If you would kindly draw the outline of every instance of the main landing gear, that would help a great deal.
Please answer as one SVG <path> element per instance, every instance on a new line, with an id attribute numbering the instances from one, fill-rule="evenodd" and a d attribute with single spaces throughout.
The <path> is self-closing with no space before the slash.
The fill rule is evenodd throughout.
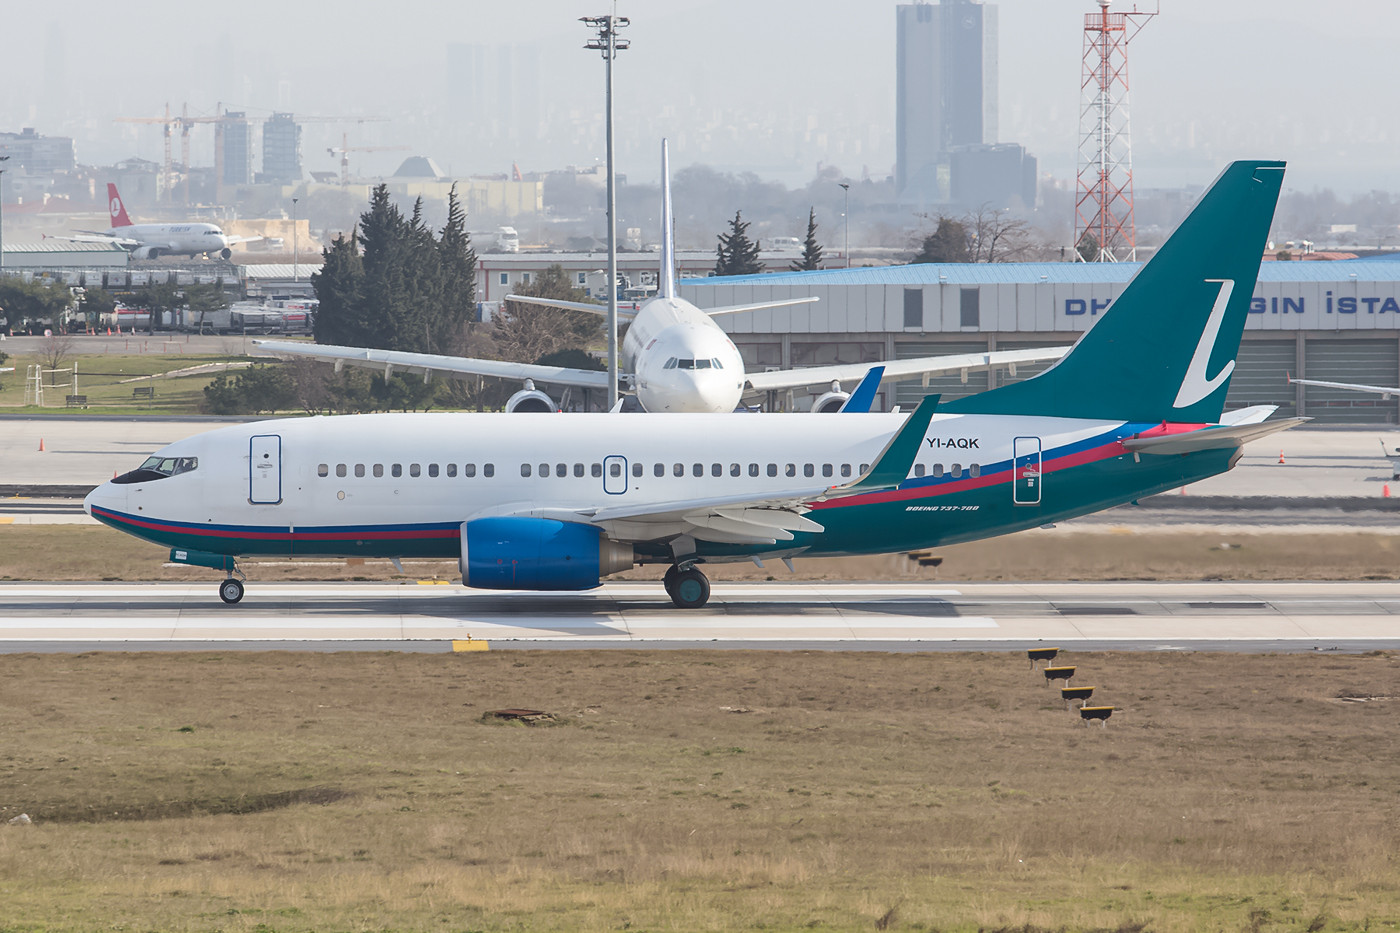
<path id="1" fill-rule="evenodd" d="M 698 609 L 706 604 L 710 595 L 710 585 L 706 576 L 694 564 L 683 569 L 673 565 L 666 573 L 662 580 L 665 590 L 675 606 L 682 609 Z"/>

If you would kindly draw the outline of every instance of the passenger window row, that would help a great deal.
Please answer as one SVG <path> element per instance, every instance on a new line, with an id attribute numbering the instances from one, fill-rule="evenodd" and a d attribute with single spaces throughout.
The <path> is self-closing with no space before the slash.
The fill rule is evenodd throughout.
<path id="1" fill-rule="evenodd" d="M 944 465 L 940 463 L 934 463 L 930 469 L 923 464 L 915 464 L 914 469 L 914 477 L 920 477 L 930 475 L 935 478 L 940 478 L 944 476 Z M 954 478 L 959 478 L 963 475 L 964 467 L 958 463 L 952 463 L 948 469 L 948 475 Z M 973 463 L 966 467 L 967 474 L 971 477 L 980 477 L 981 469 L 980 464 Z"/>
<path id="2" fill-rule="evenodd" d="M 352 466 L 343 463 L 334 465 L 335 477 L 344 478 L 352 472 L 355 478 L 364 478 L 367 474 L 379 479 L 385 475 L 385 465 L 376 463 L 368 466 L 364 464 L 356 464 Z M 441 467 L 435 463 L 428 464 L 425 470 L 422 464 L 410 463 L 407 468 L 409 477 L 419 477 L 425 475 L 434 478 L 441 476 L 458 477 L 458 465 L 452 462 Z M 478 475 L 478 465 L 473 463 L 461 465 L 461 476 L 472 478 Z M 394 477 L 403 477 L 405 465 L 396 463 L 389 465 L 389 476 Z M 480 475 L 487 478 L 494 477 L 494 464 L 486 463 L 480 466 Z M 324 478 L 330 476 L 331 468 L 329 464 L 323 463 L 317 466 L 317 476 Z"/>
<path id="3" fill-rule="evenodd" d="M 840 477 L 847 480 L 853 476 L 852 464 L 788 464 L 730 463 L 727 468 L 721 463 L 670 464 L 654 463 L 651 475 L 661 479 L 669 474 L 674 477 L 717 477 L 766 476 L 772 478 L 779 476 L 813 478 L 819 474 L 823 478 Z M 602 478 L 605 465 L 595 462 L 588 465 L 560 463 L 520 464 L 521 477 L 582 477 Z M 458 464 L 452 463 L 444 465 L 411 463 L 406 466 L 409 478 L 442 476 L 453 478 L 458 476 Z M 336 478 L 344 478 L 352 474 L 356 478 L 364 478 L 367 474 L 379 479 L 385 475 L 385 464 L 339 464 L 333 466 Z M 623 469 L 620 460 L 608 463 L 608 475 L 614 478 L 621 477 Z M 478 465 L 469 463 L 461 466 L 461 475 L 468 478 L 477 476 Z M 635 478 L 642 478 L 646 472 L 644 463 L 631 462 L 631 475 Z M 389 475 L 394 478 L 404 477 L 404 464 L 389 464 Z M 323 462 L 317 466 L 317 476 L 324 478 L 331 475 L 332 466 Z M 480 475 L 489 478 L 494 476 L 494 464 L 487 463 L 480 466 Z M 863 473 L 869 468 L 869 464 L 860 464 L 858 472 Z M 916 475 L 923 476 L 923 465 L 916 466 Z M 935 475 L 941 475 L 942 466 L 935 466 Z M 953 470 L 960 471 L 960 467 L 954 463 Z"/>

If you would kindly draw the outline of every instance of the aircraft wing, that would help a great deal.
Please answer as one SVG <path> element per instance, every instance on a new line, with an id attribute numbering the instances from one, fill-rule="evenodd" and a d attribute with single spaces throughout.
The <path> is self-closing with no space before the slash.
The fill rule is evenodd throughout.
<path id="1" fill-rule="evenodd" d="M 751 494 L 655 503 L 637 506 L 591 507 L 576 509 L 526 510 L 514 513 L 568 521 L 584 521 L 604 529 L 613 540 L 637 542 L 662 540 L 687 535 L 697 540 L 727 543 L 767 545 L 793 540 L 796 532 L 823 532 L 824 526 L 806 516 L 813 503 L 894 488 L 907 478 L 940 398 L 935 395 L 925 398 L 886 445 L 867 471 L 850 483 L 837 486 L 817 485 L 798 486 L 757 496 Z"/>
<path id="2" fill-rule="evenodd" d="M 235 245 L 261 241 L 267 238 L 261 235 L 253 236 L 243 236 L 225 235 L 226 240 L 230 246 Z"/>
<path id="3" fill-rule="evenodd" d="M 1168 455 L 1173 454 L 1184 454 L 1198 451 L 1231 448 L 1307 422 L 1310 418 L 1289 418 L 1275 421 L 1247 424 L 1222 424 L 1180 434 L 1128 438 L 1121 442 L 1123 447 L 1136 453 Z"/>
<path id="4" fill-rule="evenodd" d="M 700 309 L 704 313 L 712 316 L 767 309 L 820 301 L 819 297 L 796 298 L 749 304 Z"/>
<path id="5" fill-rule="evenodd" d="M 95 232 L 93 233 L 82 233 L 70 235 L 44 235 L 43 239 L 53 239 L 77 242 L 108 243 L 130 249 L 142 245 L 140 241 L 125 237 L 119 237 Z"/>
<path id="6" fill-rule="evenodd" d="M 1289 377 L 1290 384 L 1299 384 L 1307 386 L 1314 386 L 1373 393 L 1382 395 L 1384 401 L 1394 397 L 1400 396 L 1400 387 L 1386 387 L 1363 384 L 1352 384 L 1304 379 L 1298 379 Z"/>
<path id="7" fill-rule="evenodd" d="M 608 372 L 441 355 L 280 341 L 254 340 L 254 344 L 280 358 L 301 357 L 334 363 L 338 369 L 345 365 L 378 370 L 390 375 L 394 372 L 441 373 L 450 377 L 488 376 L 521 381 L 529 379 L 548 384 L 603 389 L 608 387 Z"/>
<path id="8" fill-rule="evenodd" d="M 608 311 L 607 304 L 601 304 L 541 298 L 511 294 L 505 297 L 504 301 L 513 301 L 541 306 L 580 311 L 601 315 L 606 315 Z M 617 312 L 619 319 L 629 319 L 635 316 L 635 310 L 625 309 L 620 304 Z"/>
<path id="9" fill-rule="evenodd" d="M 1057 360 L 1068 352 L 1068 347 L 1045 348 L 916 358 L 878 363 L 842 364 L 787 370 L 747 373 L 746 378 L 746 392 L 757 392 L 861 380 L 873 366 L 884 366 L 884 381 L 895 381 L 912 377 L 968 370 L 977 370 L 1004 367 L 1013 368 L 1016 364 Z"/>

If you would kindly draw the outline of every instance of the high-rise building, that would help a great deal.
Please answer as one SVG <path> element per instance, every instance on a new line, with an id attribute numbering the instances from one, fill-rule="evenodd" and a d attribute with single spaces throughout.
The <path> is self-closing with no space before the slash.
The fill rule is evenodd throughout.
<path id="1" fill-rule="evenodd" d="M 251 180 L 252 162 L 251 131 L 244 112 L 226 112 L 221 129 L 222 151 L 222 184 L 232 186 L 249 184 Z"/>
<path id="2" fill-rule="evenodd" d="M 0 153 L 13 160 L 8 167 L 12 169 L 22 166 L 31 175 L 45 175 L 57 172 L 72 172 L 76 166 L 76 150 L 72 137 L 45 136 L 39 134 L 31 127 L 24 127 L 21 133 L 0 132 Z"/>
<path id="3" fill-rule="evenodd" d="M 291 113 L 273 113 L 263 124 L 263 170 L 258 180 L 273 184 L 294 184 L 302 180 L 301 128 Z"/>
<path id="4" fill-rule="evenodd" d="M 955 147 L 988 145 L 998 142 L 997 77 L 997 6 L 975 0 L 943 0 L 939 3 L 897 4 L 897 103 L 896 189 L 901 200 L 918 203 L 948 202 L 952 189 L 949 154 Z"/>

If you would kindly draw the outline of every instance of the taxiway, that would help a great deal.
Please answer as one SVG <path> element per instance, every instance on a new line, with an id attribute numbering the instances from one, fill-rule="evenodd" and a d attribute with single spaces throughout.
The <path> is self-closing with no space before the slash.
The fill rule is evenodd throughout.
<path id="1" fill-rule="evenodd" d="M 1400 649 L 1400 591 L 1391 583 L 1296 583 L 933 584 L 716 584 L 710 604 L 697 612 L 676 611 L 656 584 L 616 583 L 582 594 L 491 592 L 446 585 L 257 583 L 238 606 L 220 605 L 213 584 L 0 584 L 0 651 L 237 647 L 327 650 L 370 647 L 415 650 L 452 650 L 454 642 L 485 642 L 493 647 L 759 647 L 901 650 L 958 650 L 1053 643 L 1080 649 L 1347 650 Z"/>

